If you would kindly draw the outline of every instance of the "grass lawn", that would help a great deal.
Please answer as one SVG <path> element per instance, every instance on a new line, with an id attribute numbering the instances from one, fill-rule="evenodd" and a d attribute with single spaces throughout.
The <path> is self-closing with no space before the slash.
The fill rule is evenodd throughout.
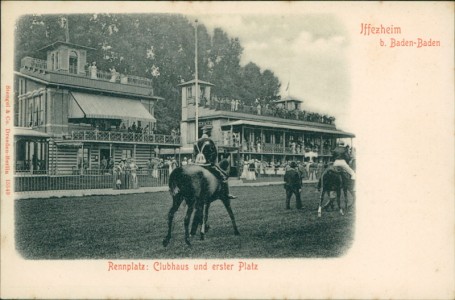
<path id="1" fill-rule="evenodd" d="M 186 209 L 182 205 L 175 216 L 172 240 L 166 249 L 162 245 L 162 241 L 167 232 L 167 214 L 172 201 L 168 192 L 111 196 L 91 196 L 72 198 L 15 200 L 16 228 L 16 248 L 26 259 L 145 259 L 184 258 L 275 258 L 306 257 L 337 257 L 345 254 L 354 240 L 354 226 L 355 214 L 351 213 L 341 216 L 337 211 L 323 212 L 322 218 L 317 218 L 318 194 L 312 185 L 305 185 L 302 194 L 303 210 L 295 210 L 295 201 L 291 200 L 291 210 L 285 210 L 285 193 L 282 185 L 257 187 L 235 187 L 230 190 L 239 197 L 231 202 L 241 236 L 234 236 L 231 221 L 221 201 L 214 202 L 211 206 L 209 214 L 210 229 L 203 242 L 197 234 L 192 240 L 193 248 L 188 247 L 184 241 L 183 219 Z"/>

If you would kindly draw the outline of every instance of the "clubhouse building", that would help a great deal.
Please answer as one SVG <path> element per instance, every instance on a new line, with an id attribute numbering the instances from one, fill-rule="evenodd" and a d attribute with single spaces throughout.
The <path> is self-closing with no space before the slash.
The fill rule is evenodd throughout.
<path id="1" fill-rule="evenodd" d="M 30 57 L 22 57 L 20 71 L 15 73 L 15 174 L 53 175 L 100 174 L 104 164 L 116 164 L 123 159 L 134 158 L 139 167 L 145 167 L 148 160 L 159 155 L 161 149 L 178 149 L 181 145 L 180 136 L 155 134 L 154 129 L 157 121 L 154 116 L 154 108 L 157 102 L 165 100 L 154 94 L 151 79 L 118 73 L 113 67 L 110 71 L 97 69 L 96 62 L 87 64 L 90 53 L 96 49 L 65 42 L 56 42 L 37 51 L 44 52 L 48 59 L 42 60 Z"/>

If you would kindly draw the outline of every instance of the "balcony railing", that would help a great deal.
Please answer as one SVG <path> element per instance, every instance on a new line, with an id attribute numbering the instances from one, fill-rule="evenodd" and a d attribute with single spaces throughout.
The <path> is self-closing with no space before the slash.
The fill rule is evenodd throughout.
<path id="1" fill-rule="evenodd" d="M 72 131 L 70 136 L 67 136 L 67 138 L 72 140 L 79 141 L 93 141 L 116 142 L 146 143 L 155 144 L 159 144 L 174 145 L 179 146 L 181 143 L 181 137 L 177 135 L 168 135 L 154 134 L 142 133 L 124 132 L 104 131 L 100 131 L 88 130 L 86 131 Z"/>
<path id="2" fill-rule="evenodd" d="M 328 148 L 324 148 L 314 147 L 313 149 L 298 147 L 300 146 L 286 146 L 286 147 L 281 144 L 264 143 L 260 144 L 244 144 L 240 145 L 237 143 L 223 141 L 216 144 L 227 147 L 236 147 L 240 148 L 240 151 L 246 153 L 276 154 L 280 154 L 293 155 L 291 154 L 299 155 L 303 155 L 310 152 L 316 153 L 319 155 L 331 155 L 331 150 Z"/>
<path id="3" fill-rule="evenodd" d="M 116 72 L 106 72 L 101 70 L 97 70 L 93 74 L 88 70 L 83 73 L 79 73 L 75 74 L 66 70 L 48 70 L 47 65 L 47 61 L 30 57 L 24 57 L 21 61 L 21 68 L 25 68 L 38 70 L 53 73 L 61 73 L 88 78 L 90 79 L 130 85 L 152 88 L 152 80 L 147 78 L 130 75 L 123 74 Z"/>
<path id="4" fill-rule="evenodd" d="M 259 108 L 257 106 L 245 105 L 232 105 L 230 100 L 215 100 L 209 101 L 203 98 L 200 98 L 199 105 L 220 111 L 226 111 L 256 115 L 273 117 L 283 119 L 295 120 L 335 126 L 335 118 L 332 116 L 307 111 L 291 110 L 281 107 L 277 107 L 272 105 Z"/>

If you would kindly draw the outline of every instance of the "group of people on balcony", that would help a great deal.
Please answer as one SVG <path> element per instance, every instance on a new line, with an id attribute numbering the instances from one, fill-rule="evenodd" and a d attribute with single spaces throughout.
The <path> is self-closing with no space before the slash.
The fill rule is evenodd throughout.
<path id="1" fill-rule="evenodd" d="M 287 119 L 294 119 L 304 121 L 326 124 L 334 124 L 335 120 L 335 117 L 325 114 L 321 114 L 298 109 L 290 110 L 286 108 L 280 103 L 276 103 L 257 98 L 251 105 L 246 105 L 243 100 L 236 99 L 220 98 L 214 97 L 212 101 L 201 101 L 201 105 L 208 106 L 217 110 L 226 110 L 236 112 L 277 117 Z"/>
<path id="2" fill-rule="evenodd" d="M 109 73 L 102 72 L 98 70 L 95 60 L 91 65 L 87 64 L 85 69 L 86 71 L 87 76 L 88 76 L 92 79 L 102 79 L 107 80 L 110 82 L 119 82 L 124 84 L 128 83 L 128 79 L 127 76 L 118 72 L 117 71 L 114 66 L 111 68 L 109 68 Z"/>

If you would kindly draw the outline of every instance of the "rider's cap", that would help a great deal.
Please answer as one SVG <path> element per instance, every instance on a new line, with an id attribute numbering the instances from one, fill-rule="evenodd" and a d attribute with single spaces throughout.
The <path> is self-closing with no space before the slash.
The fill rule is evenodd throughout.
<path id="1" fill-rule="evenodd" d="M 296 168 L 297 166 L 296 161 L 295 163 L 294 161 L 290 163 L 290 167 L 292 168 Z"/>

